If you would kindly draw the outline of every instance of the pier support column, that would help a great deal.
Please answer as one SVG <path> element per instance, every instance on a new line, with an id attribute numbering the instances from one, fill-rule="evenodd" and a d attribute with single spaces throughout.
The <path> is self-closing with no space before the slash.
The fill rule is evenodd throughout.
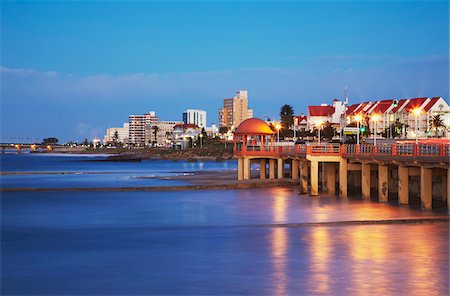
<path id="1" fill-rule="evenodd" d="M 403 166 L 399 166 L 398 169 L 398 196 L 399 204 L 403 205 L 407 205 L 409 202 L 409 175 L 409 171 L 408 167 Z"/>
<path id="2" fill-rule="evenodd" d="M 284 162 L 282 158 L 278 158 L 277 163 L 277 169 L 278 173 L 277 174 L 277 178 L 280 179 L 284 178 Z"/>
<path id="3" fill-rule="evenodd" d="M 348 166 L 347 159 L 343 158 L 341 158 L 339 165 L 339 193 L 341 197 L 347 197 L 348 193 L 347 194 L 348 183 L 347 185 L 348 170 Z"/>
<path id="4" fill-rule="evenodd" d="M 261 159 L 260 162 L 260 179 L 266 179 L 266 159 Z"/>
<path id="5" fill-rule="evenodd" d="M 447 170 L 447 204 L 449 210 L 450 208 L 450 168 L 448 169 Z"/>
<path id="6" fill-rule="evenodd" d="M 301 187 L 301 193 L 304 194 L 308 193 L 308 164 L 306 160 L 305 160 L 301 162 L 301 173 L 300 177 Z"/>
<path id="7" fill-rule="evenodd" d="M 244 180 L 250 180 L 251 176 L 251 160 L 248 158 L 244 158 Z"/>
<path id="8" fill-rule="evenodd" d="M 239 157 L 238 160 L 238 180 L 243 180 L 243 175 L 244 169 L 243 162 L 244 162 L 242 157 Z"/>
<path id="9" fill-rule="evenodd" d="M 269 179 L 275 179 L 275 159 L 269 159 Z"/>
<path id="10" fill-rule="evenodd" d="M 389 167 L 386 165 L 379 165 L 378 168 L 378 196 L 379 202 L 388 202 L 389 172 Z"/>
<path id="11" fill-rule="evenodd" d="M 311 178 L 311 195 L 313 196 L 317 196 L 318 194 L 318 187 L 319 183 L 318 176 L 319 178 L 318 169 L 319 165 L 318 161 L 311 161 L 311 168 L 310 172 Z"/>
<path id="12" fill-rule="evenodd" d="M 431 209 L 432 207 L 432 170 L 429 168 L 421 167 L 420 186 L 420 192 L 422 209 Z"/>
<path id="13" fill-rule="evenodd" d="M 291 169 L 291 174 L 292 180 L 298 180 L 299 176 L 299 160 L 295 159 L 292 160 Z"/>
<path id="14" fill-rule="evenodd" d="M 327 193 L 333 195 L 335 194 L 335 190 L 336 176 L 335 164 L 333 163 L 324 163 L 325 165 L 326 180 L 327 188 Z"/>
<path id="15" fill-rule="evenodd" d="M 361 167 L 361 175 L 362 175 L 361 179 L 362 185 L 361 183 L 362 197 L 365 198 L 370 198 L 370 185 L 371 177 L 370 164 L 363 163 Z"/>
<path id="16" fill-rule="evenodd" d="M 443 170 L 441 178 L 442 197 L 443 202 L 444 201 L 448 201 L 448 185 L 449 187 L 448 180 L 448 175 L 446 174 L 448 170 L 448 168 L 446 172 L 446 170 Z"/>

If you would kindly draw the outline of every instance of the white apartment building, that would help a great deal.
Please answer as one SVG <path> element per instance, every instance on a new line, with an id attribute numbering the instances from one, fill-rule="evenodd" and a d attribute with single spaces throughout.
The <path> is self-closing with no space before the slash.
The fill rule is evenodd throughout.
<path id="1" fill-rule="evenodd" d="M 147 146 L 151 145 L 155 142 L 156 146 L 172 146 L 174 126 L 181 125 L 184 123 L 180 121 L 156 121 L 145 126 L 145 142 Z M 155 126 L 156 128 L 156 139 L 155 136 Z"/>
<path id="2" fill-rule="evenodd" d="M 129 123 L 125 123 L 124 122 L 123 127 L 112 127 L 107 129 L 106 134 L 104 138 L 104 143 L 110 143 L 114 141 L 114 136 L 117 131 L 118 136 L 118 140 L 117 141 L 124 144 L 128 143 L 129 135 Z"/>
<path id="3" fill-rule="evenodd" d="M 187 109 L 187 110 L 183 112 L 183 120 L 184 124 L 194 124 L 201 128 L 206 128 L 206 111 L 202 110 L 192 109 Z"/>

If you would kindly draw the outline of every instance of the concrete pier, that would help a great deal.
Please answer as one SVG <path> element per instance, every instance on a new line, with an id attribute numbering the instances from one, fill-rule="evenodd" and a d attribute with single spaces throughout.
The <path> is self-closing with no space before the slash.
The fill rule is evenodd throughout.
<path id="1" fill-rule="evenodd" d="M 347 197 L 348 195 L 348 186 L 347 182 L 348 174 L 348 163 L 347 159 L 343 158 L 342 157 L 339 163 L 339 195 L 342 197 Z"/>
<path id="2" fill-rule="evenodd" d="M 389 170 L 387 165 L 379 165 L 378 168 L 378 197 L 380 202 L 388 202 L 388 198 Z"/>
<path id="3" fill-rule="evenodd" d="M 243 168 L 244 172 L 244 180 L 250 180 L 251 176 L 251 160 L 248 158 L 244 158 Z"/>
<path id="4" fill-rule="evenodd" d="M 307 194 L 308 192 L 308 162 L 306 161 L 301 161 L 301 165 L 300 180 L 300 185 L 301 193 L 303 194 Z"/>
<path id="5" fill-rule="evenodd" d="M 420 189 L 421 205 L 423 210 L 424 209 L 431 209 L 432 207 L 432 170 L 429 168 L 421 167 Z"/>
<path id="6" fill-rule="evenodd" d="M 284 178 L 284 160 L 282 158 L 278 158 L 277 163 L 277 178 L 280 179 Z"/>
<path id="7" fill-rule="evenodd" d="M 296 159 L 293 159 L 291 165 L 291 178 L 294 180 L 298 180 L 299 178 L 299 165 L 300 161 Z"/>
<path id="8" fill-rule="evenodd" d="M 319 168 L 319 164 L 318 161 L 311 161 L 310 177 L 311 179 L 311 193 L 309 193 L 313 196 L 317 196 L 319 193 L 318 189 L 319 181 L 319 176 L 318 172 Z"/>
<path id="9" fill-rule="evenodd" d="M 269 159 L 269 179 L 275 179 L 275 159 Z"/>
<path id="10" fill-rule="evenodd" d="M 260 179 L 266 179 L 266 159 L 261 159 L 260 162 Z"/>
<path id="11" fill-rule="evenodd" d="M 361 170 L 361 175 L 362 175 L 361 179 L 362 185 L 361 183 L 362 197 L 365 198 L 370 198 L 371 178 L 371 168 L 370 164 L 366 163 L 362 163 Z"/>
<path id="12" fill-rule="evenodd" d="M 238 161 L 238 180 L 251 180 L 251 163 L 259 163 L 259 179 L 291 179 L 300 185 L 300 192 L 304 194 L 308 193 L 312 196 L 319 196 L 319 190 L 330 195 L 336 195 L 336 179 L 339 178 L 339 195 L 344 198 L 348 196 L 348 185 L 361 190 L 362 199 L 368 199 L 376 193 L 379 202 L 388 202 L 390 197 L 394 198 L 398 197 L 398 204 L 405 205 L 415 201 L 415 196 L 420 195 L 422 208 L 429 209 L 433 207 L 433 193 L 435 198 L 434 205 L 441 206 L 444 201 L 450 210 L 450 170 L 449 166 L 450 142 L 434 143 L 421 143 L 415 144 L 398 142 L 377 147 L 370 144 L 353 145 L 353 144 L 338 145 L 331 143 L 314 143 L 295 145 L 291 143 L 277 141 L 276 134 L 265 121 L 253 118 L 245 121 L 235 130 L 234 149 L 234 154 Z"/>
<path id="13" fill-rule="evenodd" d="M 399 204 L 403 205 L 407 205 L 409 202 L 409 171 L 408 167 L 404 166 L 399 166 L 398 169 L 398 194 Z"/>
<path id="14" fill-rule="evenodd" d="M 243 167 L 244 158 L 240 157 L 238 159 L 238 180 L 243 180 L 244 178 L 243 174 L 244 172 L 244 165 Z"/>
<path id="15" fill-rule="evenodd" d="M 333 163 L 324 163 L 325 167 L 327 193 L 333 195 L 335 194 L 336 178 L 336 173 L 335 164 Z"/>

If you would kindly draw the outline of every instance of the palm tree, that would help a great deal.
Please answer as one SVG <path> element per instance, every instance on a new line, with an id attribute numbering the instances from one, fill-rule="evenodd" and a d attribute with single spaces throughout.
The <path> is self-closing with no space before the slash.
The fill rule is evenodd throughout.
<path id="1" fill-rule="evenodd" d="M 157 133 L 158 133 L 160 129 L 159 127 L 155 125 L 156 126 L 152 126 L 152 128 L 154 136 L 154 143 L 157 143 Z"/>
<path id="2" fill-rule="evenodd" d="M 437 138 L 439 129 L 442 129 L 446 127 L 446 126 L 442 117 L 440 116 L 442 115 L 434 115 L 436 116 L 432 116 L 430 123 L 429 123 L 431 131 L 433 128 L 435 131 L 435 135 Z"/>

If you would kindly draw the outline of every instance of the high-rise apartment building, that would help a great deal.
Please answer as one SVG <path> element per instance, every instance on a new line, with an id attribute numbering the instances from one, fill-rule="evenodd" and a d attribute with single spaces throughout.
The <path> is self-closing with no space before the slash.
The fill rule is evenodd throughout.
<path id="1" fill-rule="evenodd" d="M 248 118 L 253 118 L 253 109 L 248 109 L 248 94 L 247 90 L 238 90 L 233 98 L 224 99 L 224 104 L 222 109 L 219 109 L 219 126 L 225 126 L 231 129 L 237 128 L 241 122 Z"/>
<path id="2" fill-rule="evenodd" d="M 184 124 L 194 124 L 201 128 L 206 128 L 206 111 L 202 110 L 188 109 L 187 110 L 183 112 L 183 120 Z"/>
<path id="3" fill-rule="evenodd" d="M 150 111 L 148 114 L 140 115 L 129 115 L 129 143 L 139 146 L 145 146 L 145 126 L 150 125 L 154 122 L 158 121 L 158 117 L 156 117 L 155 111 Z"/>

